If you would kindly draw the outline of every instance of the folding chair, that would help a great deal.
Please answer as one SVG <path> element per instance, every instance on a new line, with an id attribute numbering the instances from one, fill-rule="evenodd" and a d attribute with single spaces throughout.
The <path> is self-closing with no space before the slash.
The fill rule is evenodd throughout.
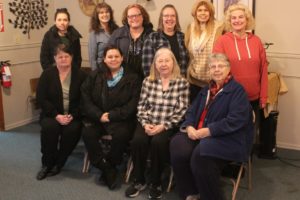
<path id="1" fill-rule="evenodd" d="M 240 185 L 241 180 L 247 173 L 248 181 L 248 190 L 250 191 L 252 188 L 252 155 L 253 154 L 249 153 L 248 161 L 246 162 L 232 162 L 227 165 L 222 172 L 222 176 L 225 177 L 229 178 L 231 182 L 233 185 L 232 196 L 232 200 L 235 200 L 238 189 Z M 253 124 L 255 124 L 255 115 L 254 111 L 252 111 L 253 119 Z M 252 150 L 248 151 L 251 152 L 251 151 Z"/>
<path id="2" fill-rule="evenodd" d="M 250 191 L 252 188 L 252 165 L 251 156 L 249 156 L 248 161 L 249 162 L 240 163 L 236 162 L 232 162 L 227 165 L 222 172 L 222 177 L 224 177 L 229 178 L 233 186 L 232 195 L 232 200 L 235 200 L 238 189 L 240 186 L 241 179 L 247 174 L 248 182 L 248 190 Z"/>
<path id="3" fill-rule="evenodd" d="M 128 183 L 130 178 L 131 173 L 133 169 L 133 164 L 132 157 L 130 156 L 127 163 L 127 169 L 125 175 L 125 183 Z M 167 189 L 166 191 L 169 192 L 171 191 L 172 183 L 173 183 L 174 173 L 172 168 L 170 165 L 170 173 Z M 152 162 L 149 160 L 147 160 L 147 162 Z"/>

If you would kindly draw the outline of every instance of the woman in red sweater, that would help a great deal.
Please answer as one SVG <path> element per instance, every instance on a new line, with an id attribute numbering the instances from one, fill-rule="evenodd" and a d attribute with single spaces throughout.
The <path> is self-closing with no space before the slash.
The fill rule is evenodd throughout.
<path id="1" fill-rule="evenodd" d="M 254 19 L 251 12 L 248 7 L 242 4 L 233 4 L 227 9 L 225 16 L 225 27 L 229 32 L 223 35 L 217 40 L 213 50 L 214 53 L 225 53 L 229 59 L 231 67 L 231 72 L 234 77 L 245 89 L 252 106 L 256 114 L 256 130 L 259 124 L 259 113 L 260 109 L 265 107 L 267 99 L 268 78 L 267 75 L 268 71 L 267 69 L 268 63 L 266 57 L 266 53 L 260 38 L 250 32 L 254 27 Z"/>

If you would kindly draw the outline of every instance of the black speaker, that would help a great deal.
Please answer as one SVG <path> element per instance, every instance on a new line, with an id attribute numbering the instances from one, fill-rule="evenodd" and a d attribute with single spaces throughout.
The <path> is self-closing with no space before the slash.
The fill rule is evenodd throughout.
<path id="1" fill-rule="evenodd" d="M 277 111 L 272 111 L 266 119 L 263 115 L 261 118 L 260 128 L 259 133 L 259 137 L 260 143 L 259 152 L 258 156 L 261 158 L 270 159 L 275 159 L 277 158 L 276 153 L 276 138 L 277 124 L 279 112 Z"/>

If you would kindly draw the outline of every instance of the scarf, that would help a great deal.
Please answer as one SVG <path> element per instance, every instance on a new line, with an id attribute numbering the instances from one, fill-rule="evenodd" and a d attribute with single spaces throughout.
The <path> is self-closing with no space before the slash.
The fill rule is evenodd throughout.
<path id="1" fill-rule="evenodd" d="M 113 87 L 120 81 L 124 74 L 124 70 L 123 67 L 121 67 L 117 74 L 109 80 L 107 80 L 107 84 L 109 88 Z"/>
<path id="2" fill-rule="evenodd" d="M 223 89 L 224 85 L 226 85 L 232 78 L 232 76 L 230 72 L 225 79 L 223 83 L 218 89 L 217 86 L 217 85 L 212 79 L 209 84 L 209 88 L 207 100 L 205 107 L 200 117 L 199 123 L 198 124 L 197 129 L 203 128 L 203 125 L 206 115 L 208 111 L 209 107 L 219 92 Z"/>

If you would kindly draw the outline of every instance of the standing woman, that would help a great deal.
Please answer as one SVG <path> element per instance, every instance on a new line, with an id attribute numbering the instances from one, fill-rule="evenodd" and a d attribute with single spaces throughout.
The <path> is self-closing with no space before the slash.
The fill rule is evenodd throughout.
<path id="1" fill-rule="evenodd" d="M 133 129 L 134 129 L 133 125 L 136 121 L 136 113 L 140 90 L 141 82 L 136 74 L 132 74 L 125 72 L 122 63 L 123 59 L 122 52 L 115 46 L 108 46 L 104 49 L 103 56 L 102 67 L 90 74 L 82 86 L 81 90 L 82 94 L 83 111 L 87 119 L 91 125 L 83 127 L 83 138 L 92 164 L 102 171 L 102 176 L 107 185 L 111 189 L 116 188 L 118 173 L 116 166 L 121 164 L 124 153 L 132 136 Z M 105 150 L 99 142 L 100 139 L 105 139 L 111 143 L 109 152 L 105 152 Z"/>
<path id="2" fill-rule="evenodd" d="M 268 74 L 266 54 L 265 50 L 261 41 L 257 36 L 248 31 L 254 29 L 254 19 L 251 12 L 248 7 L 242 4 L 234 4 L 229 7 L 225 15 L 225 27 L 229 32 L 219 38 L 214 47 L 214 52 L 226 54 L 230 62 L 232 75 L 245 89 L 256 116 L 255 126 L 256 134 L 260 121 L 260 110 L 266 106 L 267 97 L 268 81 L 267 73 Z"/>
<path id="3" fill-rule="evenodd" d="M 146 187 L 145 173 L 148 156 L 150 154 L 151 165 L 150 172 L 150 182 L 149 199 L 158 199 L 162 197 L 161 178 L 165 165 L 169 163 L 169 142 L 182 120 L 188 105 L 188 83 L 180 74 L 180 69 L 175 57 L 169 48 L 160 48 L 156 53 L 150 71 L 150 76 L 144 79 L 138 105 L 138 123 L 134 133 L 134 136 L 131 142 L 131 152 L 133 164 L 133 175 L 134 181 L 131 186 L 127 188 L 125 195 L 128 197 L 135 197 L 139 195 L 140 191 L 144 190 Z"/>
<path id="4" fill-rule="evenodd" d="M 149 35 L 144 44 L 142 58 L 142 66 L 145 76 L 149 76 L 150 67 L 152 63 L 155 53 L 158 49 L 162 47 L 166 47 L 170 48 L 175 56 L 180 68 L 182 76 L 186 76 L 186 73 L 188 61 L 188 53 L 184 43 L 184 34 L 180 31 L 181 29 L 180 25 L 177 11 L 173 5 L 167 3 L 162 9 L 160 13 L 157 32 L 154 32 Z"/>
<path id="5" fill-rule="evenodd" d="M 89 57 L 90 65 L 92 69 L 93 70 L 97 69 L 98 65 L 99 66 L 103 59 L 103 51 L 104 49 L 107 45 L 109 39 L 113 31 L 118 28 L 114 20 L 113 11 L 111 7 L 111 6 L 104 2 L 103 2 L 96 5 L 93 15 L 91 18 L 90 27 L 89 41 L 88 43 Z"/>
<path id="6" fill-rule="evenodd" d="M 41 128 L 41 141 L 42 163 L 42 168 L 37 175 L 37 180 L 42 180 L 48 176 L 52 176 L 58 174 L 79 140 L 81 135 L 81 125 L 79 105 L 80 103 L 80 87 L 85 78 L 85 74 L 81 70 L 76 67 L 72 66 L 72 51 L 63 44 L 61 44 L 54 50 L 54 58 L 56 66 L 43 71 L 43 72 L 39 80 L 37 91 L 37 101 L 41 108 L 40 122 Z"/>
<path id="7" fill-rule="evenodd" d="M 126 7 L 123 13 L 122 20 L 123 26 L 116 30 L 112 35 L 109 41 L 109 44 L 113 44 L 120 48 L 122 52 L 124 57 L 124 61 L 126 65 L 125 70 L 131 73 L 135 73 L 139 75 L 143 80 L 144 76 L 142 66 L 142 51 L 144 42 L 146 38 L 152 31 L 153 26 L 150 22 L 150 17 L 145 8 L 138 4 L 133 4 Z"/>
<path id="8" fill-rule="evenodd" d="M 50 28 L 45 34 L 43 40 L 41 48 L 40 57 L 40 62 L 43 69 L 44 70 L 51 67 L 55 66 L 55 62 L 54 57 L 55 48 L 60 44 L 64 44 L 70 49 L 73 56 L 72 61 L 72 66 L 79 68 L 81 67 L 82 58 L 81 57 L 81 50 L 80 41 L 81 35 L 74 27 L 70 25 L 70 14 L 66 8 L 60 8 L 56 10 L 54 18 L 56 24 Z"/>
<path id="9" fill-rule="evenodd" d="M 208 57 L 212 52 L 213 46 L 217 38 L 222 34 L 223 30 L 223 24 L 216 21 L 214 17 L 215 11 L 213 5 L 210 1 L 206 0 L 200 0 L 195 3 L 192 9 L 192 15 L 194 19 L 192 23 L 188 27 L 186 32 L 185 43 L 190 55 L 190 62 L 188 67 L 187 78 L 190 84 L 190 95 L 191 101 L 194 99 L 199 91 L 209 83 L 210 77 L 208 65 Z"/>

